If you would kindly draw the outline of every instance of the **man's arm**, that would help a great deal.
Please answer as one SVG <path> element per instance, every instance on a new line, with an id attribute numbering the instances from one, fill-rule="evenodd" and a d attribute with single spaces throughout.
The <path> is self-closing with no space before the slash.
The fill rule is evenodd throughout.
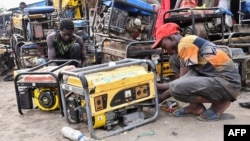
<path id="1" fill-rule="evenodd" d="M 51 60 L 56 59 L 56 53 L 54 45 L 54 39 L 55 37 L 53 32 L 52 34 L 48 35 L 46 39 L 48 50 L 48 59 Z M 55 65 L 55 63 L 51 64 L 54 65 Z"/>
<path id="2" fill-rule="evenodd" d="M 169 83 L 165 83 L 161 84 L 157 83 L 157 90 L 165 90 L 169 89 Z M 190 69 L 190 67 L 180 67 L 180 77 L 186 74 Z"/>
<path id="3" fill-rule="evenodd" d="M 86 49 L 84 45 L 84 42 L 81 38 L 80 36 L 78 39 L 77 37 L 77 44 L 78 42 L 80 46 L 82 51 L 81 56 L 81 62 L 82 64 L 80 65 L 85 66 L 86 66 L 86 56 L 87 52 L 86 54 Z"/>
<path id="4" fill-rule="evenodd" d="M 51 60 L 56 58 L 56 54 L 54 44 L 54 38 L 53 33 L 49 35 L 48 35 L 46 40 L 48 49 L 48 59 Z"/>
<path id="5" fill-rule="evenodd" d="M 190 69 L 192 67 L 188 66 L 186 67 L 180 67 L 180 77 L 181 77 L 187 73 Z"/>
<path id="6" fill-rule="evenodd" d="M 169 83 L 162 83 L 164 84 L 157 83 L 157 90 L 160 90 L 161 91 L 169 89 Z"/>

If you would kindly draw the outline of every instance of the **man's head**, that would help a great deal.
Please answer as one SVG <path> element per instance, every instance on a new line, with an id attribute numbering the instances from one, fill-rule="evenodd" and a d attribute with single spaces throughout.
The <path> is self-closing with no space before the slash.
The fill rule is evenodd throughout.
<path id="1" fill-rule="evenodd" d="M 20 2 L 19 4 L 19 8 L 22 10 L 27 7 L 26 3 L 24 2 Z"/>
<path id="2" fill-rule="evenodd" d="M 160 26 L 156 33 L 156 40 L 154 44 L 153 44 L 151 48 L 154 49 L 160 47 L 162 48 L 164 52 L 168 52 L 169 54 L 173 54 L 177 53 L 177 47 L 179 42 L 181 38 L 180 31 L 178 30 L 180 30 L 178 25 L 174 23 L 167 23 L 161 26 Z"/>
<path id="3" fill-rule="evenodd" d="M 71 40 L 72 37 L 74 32 L 74 24 L 71 20 L 67 19 L 65 19 L 61 21 L 60 24 L 60 29 L 59 27 L 60 31 L 60 34 L 62 38 L 64 41 L 68 41 Z"/>

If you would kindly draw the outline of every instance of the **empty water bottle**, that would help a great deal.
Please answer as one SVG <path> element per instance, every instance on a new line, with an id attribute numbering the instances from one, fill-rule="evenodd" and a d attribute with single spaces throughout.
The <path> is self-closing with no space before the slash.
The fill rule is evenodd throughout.
<path id="1" fill-rule="evenodd" d="M 88 141 L 91 140 L 87 137 L 83 135 L 83 133 L 78 130 L 73 129 L 70 127 L 63 127 L 61 130 L 62 133 L 64 137 L 65 137 L 72 140 L 73 141 Z"/>

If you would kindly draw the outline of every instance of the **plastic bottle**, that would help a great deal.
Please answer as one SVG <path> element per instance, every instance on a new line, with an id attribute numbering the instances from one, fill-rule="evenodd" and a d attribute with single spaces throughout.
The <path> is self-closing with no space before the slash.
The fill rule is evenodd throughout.
<path id="1" fill-rule="evenodd" d="M 61 130 L 62 133 L 64 137 L 71 139 L 73 141 L 88 141 L 91 140 L 87 137 L 83 135 L 83 133 L 78 130 L 73 129 L 70 127 L 63 127 Z"/>

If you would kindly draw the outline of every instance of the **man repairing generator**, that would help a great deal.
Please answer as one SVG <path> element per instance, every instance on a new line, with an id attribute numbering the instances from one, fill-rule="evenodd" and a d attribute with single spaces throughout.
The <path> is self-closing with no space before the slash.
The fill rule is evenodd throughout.
<path id="1" fill-rule="evenodd" d="M 172 96 L 178 100 L 189 104 L 188 106 L 179 109 L 173 112 L 173 115 L 177 117 L 184 116 L 188 114 L 192 114 L 197 115 L 197 119 L 204 121 L 212 121 L 219 120 L 223 114 L 224 111 L 230 106 L 231 102 L 235 101 L 240 92 L 241 86 L 241 78 L 239 72 L 232 59 L 225 52 L 221 50 L 213 43 L 195 35 L 186 35 L 184 38 L 180 33 L 180 29 L 178 25 L 174 23 L 166 23 L 159 28 L 156 32 L 156 40 L 152 47 L 153 48 L 161 47 L 163 51 L 173 56 L 171 57 L 177 57 L 169 64 L 180 69 L 175 73 L 179 73 L 179 78 L 171 82 L 157 85 L 158 89 L 164 91 L 159 97 L 160 102 Z M 211 106 L 207 110 L 203 103 L 211 103 Z"/>

